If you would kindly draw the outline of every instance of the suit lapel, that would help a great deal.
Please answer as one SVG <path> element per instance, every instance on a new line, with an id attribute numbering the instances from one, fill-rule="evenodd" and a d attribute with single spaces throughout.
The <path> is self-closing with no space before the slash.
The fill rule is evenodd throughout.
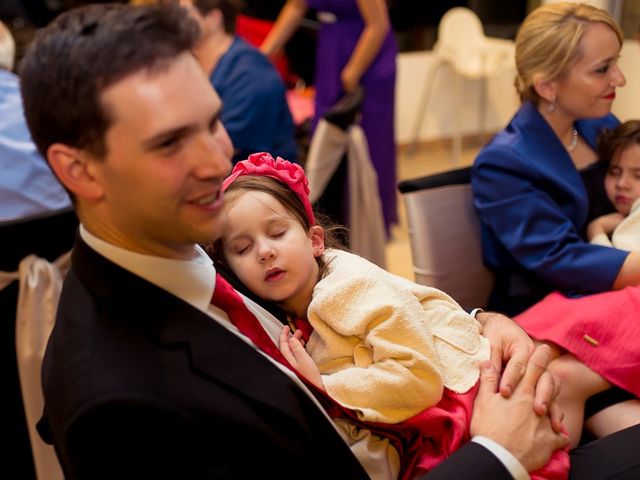
<path id="1" fill-rule="evenodd" d="M 94 251 L 78 237 L 72 256 L 72 265 L 82 282 L 109 305 L 125 305 L 131 315 L 130 321 L 140 322 L 137 326 L 162 347 L 181 345 L 190 357 L 193 373 L 216 382 L 223 382 L 231 389 L 239 391 L 251 399 L 281 411 L 301 423 L 305 423 L 304 417 L 299 415 L 300 403 L 307 404 L 321 415 L 317 408 L 310 398 L 268 359 L 236 335 L 207 315 L 171 294 L 120 267 Z"/>

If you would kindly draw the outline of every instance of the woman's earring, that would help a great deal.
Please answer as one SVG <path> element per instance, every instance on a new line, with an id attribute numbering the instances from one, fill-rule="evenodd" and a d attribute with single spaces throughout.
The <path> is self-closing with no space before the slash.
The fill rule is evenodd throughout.
<path id="1" fill-rule="evenodd" d="M 552 113 L 555 111 L 556 107 L 555 101 L 555 97 L 553 97 L 550 101 L 549 106 L 548 104 L 547 109 L 548 113 Z"/>

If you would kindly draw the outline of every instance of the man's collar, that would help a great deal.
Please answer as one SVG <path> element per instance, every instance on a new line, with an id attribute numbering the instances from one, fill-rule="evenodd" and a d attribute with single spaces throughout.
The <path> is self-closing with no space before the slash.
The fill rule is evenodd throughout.
<path id="1" fill-rule="evenodd" d="M 194 245 L 194 258 L 190 261 L 171 259 L 137 253 L 118 247 L 99 238 L 92 234 L 81 224 L 80 229 L 80 236 L 91 248 L 112 262 L 138 276 L 167 291 L 198 309 L 202 311 L 207 311 L 215 285 L 215 269 L 212 261 L 200 246 Z"/>

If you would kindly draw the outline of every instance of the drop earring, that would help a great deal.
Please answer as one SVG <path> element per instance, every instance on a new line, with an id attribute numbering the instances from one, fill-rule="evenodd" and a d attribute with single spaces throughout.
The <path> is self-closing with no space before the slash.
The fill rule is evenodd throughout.
<path id="1" fill-rule="evenodd" d="M 548 104 L 547 109 L 548 113 L 552 113 L 555 111 L 556 107 L 555 100 L 555 95 L 550 101 L 549 106 Z"/>

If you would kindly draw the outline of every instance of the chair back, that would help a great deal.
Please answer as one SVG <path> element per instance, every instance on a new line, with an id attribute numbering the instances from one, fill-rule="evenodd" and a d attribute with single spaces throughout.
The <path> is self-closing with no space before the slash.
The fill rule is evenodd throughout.
<path id="1" fill-rule="evenodd" d="M 439 23 L 437 41 L 434 47 L 434 53 L 442 60 L 450 64 L 456 72 L 468 78 L 476 79 L 490 77 L 499 74 L 506 69 L 514 66 L 514 42 L 486 36 L 480 19 L 474 11 L 465 7 L 455 7 L 446 12 Z"/>
<path id="2" fill-rule="evenodd" d="M 415 282 L 437 288 L 449 294 L 465 309 L 486 306 L 493 284 L 493 274 L 483 264 L 479 223 L 473 207 L 469 167 L 439 174 L 403 181 L 397 186 L 402 195 L 406 211 Z"/>

